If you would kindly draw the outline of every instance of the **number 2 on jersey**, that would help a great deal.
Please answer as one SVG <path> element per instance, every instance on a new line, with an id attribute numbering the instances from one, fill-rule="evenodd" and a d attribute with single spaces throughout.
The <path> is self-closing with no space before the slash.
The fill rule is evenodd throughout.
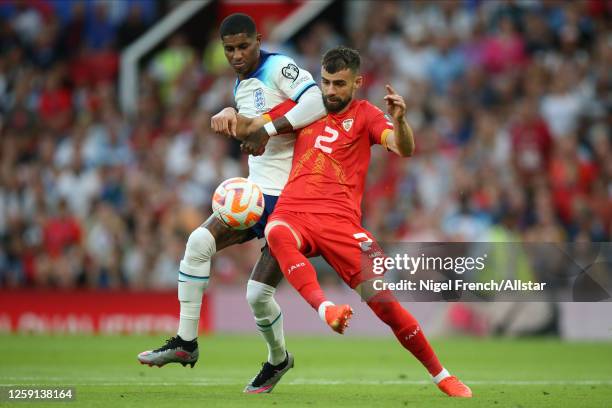
<path id="1" fill-rule="evenodd" d="M 324 132 L 330 134 L 330 136 L 320 135 L 316 138 L 315 142 L 314 147 L 319 149 L 326 153 L 331 154 L 333 149 L 329 146 L 322 145 L 323 142 L 331 144 L 338 139 L 339 133 L 334 129 L 326 125 Z"/>

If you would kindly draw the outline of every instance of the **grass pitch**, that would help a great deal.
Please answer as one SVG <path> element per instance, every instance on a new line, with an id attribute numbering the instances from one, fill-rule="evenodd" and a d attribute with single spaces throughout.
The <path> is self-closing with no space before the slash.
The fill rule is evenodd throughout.
<path id="1" fill-rule="evenodd" d="M 474 398 L 465 400 L 447 398 L 432 385 L 424 369 L 390 337 L 382 339 L 351 337 L 288 337 L 287 342 L 296 359 L 295 366 L 270 395 L 244 395 L 242 390 L 246 382 L 256 374 L 265 355 L 265 346 L 257 336 L 216 336 L 200 338 L 200 359 L 194 369 L 171 364 L 162 368 L 143 366 L 137 363 L 136 353 L 162 344 L 162 337 L 132 336 L 128 337 L 80 336 L 4 336 L 0 337 L 3 354 L 0 363 L 0 385 L 76 386 L 76 402 L 40 402 L 0 403 L 4 406 L 143 407 L 395 407 L 612 407 L 612 343 L 563 343 L 555 339 L 530 340 L 470 339 L 450 339 L 432 342 L 444 365 L 473 388 Z"/>

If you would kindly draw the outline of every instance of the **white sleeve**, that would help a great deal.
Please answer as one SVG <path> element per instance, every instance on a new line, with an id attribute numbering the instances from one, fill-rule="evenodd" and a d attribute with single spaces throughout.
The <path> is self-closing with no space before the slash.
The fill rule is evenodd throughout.
<path id="1" fill-rule="evenodd" d="M 321 91 L 317 86 L 313 86 L 305 90 L 294 107 L 285 114 L 285 118 L 287 119 L 294 129 L 299 129 L 304 127 L 325 116 L 327 112 L 323 103 Z"/>
<path id="2" fill-rule="evenodd" d="M 307 71 L 298 67 L 296 63 L 289 57 L 279 55 L 274 59 L 273 77 L 273 81 L 278 90 L 287 97 L 298 103 L 303 94 L 309 89 L 317 86 L 311 74 Z"/>

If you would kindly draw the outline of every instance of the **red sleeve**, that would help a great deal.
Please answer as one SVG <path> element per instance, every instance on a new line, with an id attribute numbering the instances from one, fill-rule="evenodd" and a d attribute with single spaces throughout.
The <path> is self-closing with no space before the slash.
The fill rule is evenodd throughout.
<path id="1" fill-rule="evenodd" d="M 386 148 L 387 148 L 386 139 L 389 134 L 393 131 L 393 124 L 391 119 L 381 110 L 375 106 L 367 102 L 365 116 L 368 120 L 367 128 L 371 145 L 379 144 Z"/>
<path id="2" fill-rule="evenodd" d="M 290 99 L 287 100 L 273 107 L 270 111 L 263 115 L 267 121 L 271 121 L 283 116 L 297 104 L 297 103 Z"/>

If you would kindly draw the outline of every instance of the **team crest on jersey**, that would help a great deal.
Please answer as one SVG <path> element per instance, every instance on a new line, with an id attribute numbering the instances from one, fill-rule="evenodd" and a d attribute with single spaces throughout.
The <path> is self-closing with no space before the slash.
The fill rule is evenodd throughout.
<path id="1" fill-rule="evenodd" d="M 343 129 L 348 132 L 351 128 L 354 121 L 352 118 L 351 119 L 347 119 L 342 122 Z"/>
<path id="2" fill-rule="evenodd" d="M 254 100 L 254 105 L 255 107 L 258 111 L 265 110 L 266 105 L 265 100 L 264 92 L 262 88 L 258 88 L 253 92 Z"/>

